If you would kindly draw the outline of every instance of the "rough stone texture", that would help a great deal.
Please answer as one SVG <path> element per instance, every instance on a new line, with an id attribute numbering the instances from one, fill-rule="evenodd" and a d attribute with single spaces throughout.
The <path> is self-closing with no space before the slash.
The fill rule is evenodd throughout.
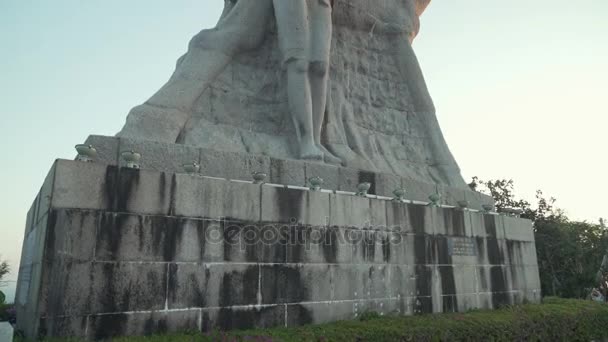
<path id="1" fill-rule="evenodd" d="M 201 167 L 200 174 L 205 176 L 248 181 L 252 180 L 252 172 L 263 172 L 267 174 L 266 182 L 284 185 L 307 186 L 307 179 L 316 176 L 324 178 L 324 189 L 355 192 L 358 184 L 369 181 L 372 185 L 368 193 L 393 198 L 393 190 L 402 187 L 406 189 L 406 199 L 427 202 L 430 194 L 438 193 L 442 195 L 442 204 L 456 206 L 460 200 L 469 200 L 471 209 L 481 209 L 483 204 L 494 204 L 493 199 L 488 196 L 462 188 L 438 184 L 434 182 L 427 183 L 411 178 L 400 177 L 390 173 L 379 173 L 300 160 L 271 158 L 262 155 L 234 152 L 228 152 L 161 142 L 135 142 L 130 139 L 92 135 L 86 140 L 97 148 L 99 157 L 96 161 L 102 164 L 115 165 L 122 164 L 118 153 L 132 149 L 142 154 L 141 169 L 170 172 L 182 172 L 181 164 L 191 162 L 197 153 L 201 156 L 195 160 L 200 161 Z M 114 154 L 116 158 L 110 158 Z"/>
<path id="2" fill-rule="evenodd" d="M 315 144 L 325 147 L 325 163 L 361 170 L 393 174 L 428 183 L 435 182 L 461 188 L 466 187 L 457 165 L 446 144 L 437 121 L 435 109 L 411 44 L 420 27 L 419 17 L 431 0 L 339 0 L 333 1 L 333 18 L 309 19 L 321 33 L 328 33 L 329 20 L 333 28 L 329 54 L 325 42 L 317 41 L 312 52 L 309 46 L 297 46 L 305 56 L 292 56 L 279 41 L 295 44 L 309 25 L 303 23 L 296 31 L 284 23 L 295 25 L 299 17 L 297 11 L 285 13 L 282 2 L 275 0 L 244 0 L 239 2 L 228 1 L 223 15 L 215 28 L 201 31 L 190 42 L 187 53 L 179 59 L 175 73 L 165 85 L 144 104 L 132 109 L 119 136 L 123 137 L 192 145 L 213 150 L 264 155 L 280 159 L 300 159 L 302 141 L 298 141 L 294 124 L 305 125 L 293 117 L 311 117 L 310 109 L 300 103 L 312 102 L 313 106 L 325 106 L 324 119 L 319 122 L 318 115 L 312 115 L 312 124 L 323 129 Z M 326 96 L 307 91 L 305 84 L 291 81 L 294 71 L 290 60 L 299 58 L 310 65 L 300 66 L 296 72 L 307 73 L 312 80 L 321 73 L 329 72 L 326 106 L 321 99 Z M 308 136 L 310 129 L 299 129 L 300 134 Z M 310 84 L 313 89 L 320 88 L 320 84 Z M 311 18 L 320 12 L 309 12 Z M 312 38 L 319 39 L 318 31 Z M 310 98 L 293 101 L 306 96 Z"/>
<path id="3" fill-rule="evenodd" d="M 438 208 L 349 195 L 319 192 L 149 170 L 131 170 L 109 165 L 60 160 L 53 166 L 54 184 L 47 191 L 52 199 L 48 213 L 35 224 L 27 223 L 17 291 L 18 328 L 28 336 L 74 336 L 93 339 L 189 330 L 205 331 L 224 329 L 297 325 L 355 318 L 369 310 L 381 313 L 453 312 L 540 300 L 540 284 L 533 233 L 528 220 L 449 208 Z"/>

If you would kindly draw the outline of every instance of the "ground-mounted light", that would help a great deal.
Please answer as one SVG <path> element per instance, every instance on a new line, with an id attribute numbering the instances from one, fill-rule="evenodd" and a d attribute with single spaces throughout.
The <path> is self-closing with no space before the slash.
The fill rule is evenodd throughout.
<path id="1" fill-rule="evenodd" d="M 253 173 L 252 171 L 252 176 L 254 184 L 263 184 L 267 176 L 267 174 L 263 172 L 258 171 L 254 171 Z"/>
<path id="2" fill-rule="evenodd" d="M 308 182 L 309 184 L 309 189 L 312 191 L 320 191 L 322 186 L 324 182 L 323 178 L 316 176 L 309 178 Z"/>
<path id="3" fill-rule="evenodd" d="M 433 193 L 435 194 L 431 194 L 428 198 L 430 202 L 429 205 L 432 206 L 438 207 L 440 204 L 441 199 L 441 195 L 438 193 Z"/>
<path id="4" fill-rule="evenodd" d="M 141 154 L 132 150 L 128 151 L 125 151 L 121 152 L 121 156 L 124 161 L 125 161 L 126 165 L 126 167 L 135 169 L 139 169 L 140 167 Z"/>
<path id="5" fill-rule="evenodd" d="M 370 188 L 371 188 L 371 183 L 367 182 L 364 182 L 357 185 L 357 190 L 356 194 L 357 196 L 366 197 Z"/>
<path id="6" fill-rule="evenodd" d="M 76 160 L 86 162 L 91 162 L 95 159 L 97 155 L 97 150 L 91 145 L 83 144 L 79 144 L 74 146 L 78 154 L 76 158 Z"/>
<path id="7" fill-rule="evenodd" d="M 395 202 L 405 202 L 406 189 L 400 188 L 399 189 L 395 189 L 393 192 L 394 197 L 393 200 Z"/>
<path id="8" fill-rule="evenodd" d="M 199 172 L 200 170 L 200 165 L 195 161 L 192 162 L 183 164 L 182 166 L 185 172 L 189 174 L 195 174 Z"/>

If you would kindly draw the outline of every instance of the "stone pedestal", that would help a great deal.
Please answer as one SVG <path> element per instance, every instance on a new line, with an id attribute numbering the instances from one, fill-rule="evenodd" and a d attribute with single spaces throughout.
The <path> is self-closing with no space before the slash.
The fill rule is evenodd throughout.
<path id="1" fill-rule="evenodd" d="M 250 171 L 269 171 L 271 182 L 301 185 L 312 172 L 328 179 L 330 171 L 294 161 L 279 161 L 261 156 L 239 161 L 242 166 L 222 169 L 232 159 L 226 155 L 216 156 L 183 146 L 172 146 L 175 150 L 162 154 L 163 145 L 133 146 L 143 154 L 141 170 L 119 167 L 118 152 L 135 143 L 103 138 L 97 145 L 102 162 L 92 163 L 58 160 L 53 166 L 28 215 L 17 293 L 18 327 L 29 339 L 41 336 L 75 336 L 90 339 L 189 330 L 203 331 L 276 326 L 291 326 L 355 318 L 366 311 L 406 314 L 461 311 L 540 300 L 540 285 L 532 224 L 527 220 L 457 209 L 396 202 L 380 197 L 361 197 L 330 191 L 313 192 L 304 188 L 246 182 Z M 177 172 L 181 163 L 193 159 L 201 161 L 204 173 L 225 172 L 232 180 Z M 361 179 L 338 166 L 331 171 L 338 189 L 351 179 L 348 189 Z M 375 174 L 375 190 L 382 195 L 394 186 L 389 177 Z M 173 170 L 160 170 L 145 166 L 162 164 Z"/>

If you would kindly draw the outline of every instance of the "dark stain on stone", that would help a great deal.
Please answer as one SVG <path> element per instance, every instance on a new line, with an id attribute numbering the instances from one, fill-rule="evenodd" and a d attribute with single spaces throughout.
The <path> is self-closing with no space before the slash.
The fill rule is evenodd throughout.
<path id="1" fill-rule="evenodd" d="M 238 271 L 226 272 L 222 277 L 219 302 L 221 307 L 226 307 L 236 305 L 249 305 L 257 302 L 258 285 L 259 275 L 257 266 L 249 266 L 243 271 Z"/>
<path id="2" fill-rule="evenodd" d="M 102 283 L 104 283 L 103 290 L 103 294 L 99 296 L 100 298 L 101 312 L 119 312 L 123 311 L 117 302 L 119 295 L 122 295 L 122 300 L 128 299 L 128 291 L 122 294 L 118 293 L 115 287 L 116 281 L 115 277 L 114 272 L 115 265 L 107 263 L 99 264 L 101 268 Z"/>
<path id="3" fill-rule="evenodd" d="M 311 312 L 302 305 L 298 304 L 296 305 L 292 305 L 288 306 L 287 321 L 288 319 L 287 326 L 300 326 L 304 325 L 313 324 L 314 322 Z"/>
<path id="4" fill-rule="evenodd" d="M 388 263 L 389 261 L 390 263 L 391 255 L 391 245 L 390 236 L 387 235 L 386 237 L 382 239 L 382 245 L 383 261 Z"/>
<path id="5" fill-rule="evenodd" d="M 432 248 L 429 248 L 428 241 L 427 237 L 423 234 L 416 234 L 414 237 L 414 248 L 415 264 L 419 265 L 423 265 L 427 264 L 432 263 Z"/>
<path id="6" fill-rule="evenodd" d="M 496 220 L 495 215 L 488 214 L 484 214 L 483 218 L 484 220 L 485 231 L 487 235 L 496 238 L 497 236 Z"/>
<path id="7" fill-rule="evenodd" d="M 242 232 L 245 238 L 244 242 L 245 250 L 245 257 L 247 262 L 253 263 L 258 261 L 258 247 L 261 245 L 259 240 L 255 239 L 247 239 L 248 236 L 257 237 L 259 232 L 257 226 L 250 224 L 244 226 Z"/>
<path id="8" fill-rule="evenodd" d="M 176 174 L 173 174 L 171 180 L 170 196 L 169 203 L 169 213 L 167 213 L 171 216 L 175 216 L 176 198 L 176 188 L 177 184 L 176 178 Z"/>
<path id="9" fill-rule="evenodd" d="M 449 253 L 448 242 L 449 237 L 437 235 L 432 237 L 434 254 L 433 257 L 437 264 L 448 265 L 452 263 L 452 259 Z"/>
<path id="10" fill-rule="evenodd" d="M 164 172 L 160 172 L 159 177 L 159 198 L 158 198 L 161 203 L 163 203 L 165 199 L 166 193 L 166 173 Z"/>
<path id="11" fill-rule="evenodd" d="M 367 182 L 371 184 L 370 188 L 368 191 L 369 194 L 376 194 L 376 177 L 375 173 L 371 172 L 363 171 L 359 171 L 358 174 L 358 184 L 362 183 Z"/>
<path id="12" fill-rule="evenodd" d="M 493 237 L 488 237 L 486 238 L 487 248 L 488 260 L 491 265 L 499 265 L 504 263 L 502 250 L 499 245 L 499 240 Z"/>
<path id="13" fill-rule="evenodd" d="M 106 208 L 113 211 L 116 207 L 117 199 L 118 175 L 118 167 L 113 165 L 108 165 L 106 168 L 104 183 L 104 196 Z"/>
<path id="14" fill-rule="evenodd" d="M 519 241 L 509 240 L 505 240 L 510 264 L 515 264 L 521 259 L 519 258 L 523 259 L 521 252 L 522 250 L 522 243 Z"/>
<path id="15" fill-rule="evenodd" d="M 491 266 L 490 269 L 490 279 L 492 296 L 492 300 L 493 308 L 496 309 L 509 304 L 509 297 L 507 292 L 507 287 L 506 280 L 504 274 L 503 267 L 499 266 Z"/>
<path id="16" fill-rule="evenodd" d="M 490 290 L 490 287 L 488 283 L 488 279 L 486 273 L 486 268 L 484 267 L 478 267 L 479 273 L 480 292 L 485 292 Z"/>
<path id="17" fill-rule="evenodd" d="M 203 281 L 196 275 L 202 275 L 201 267 L 196 267 L 192 272 L 192 268 L 186 266 L 184 270 L 180 264 L 170 264 L 169 269 L 169 276 L 168 280 L 169 292 L 168 298 L 170 307 L 205 308 L 207 302 L 206 297 L 210 273 L 209 268 L 205 268 L 204 272 L 205 276 Z"/>
<path id="18" fill-rule="evenodd" d="M 213 328 L 211 319 L 208 311 L 202 311 L 201 324 L 201 332 L 210 332 Z"/>
<path id="19" fill-rule="evenodd" d="M 139 184 L 140 174 L 140 169 L 125 168 L 121 168 L 119 173 L 118 180 L 118 186 L 116 190 L 117 195 L 116 200 L 116 206 L 115 211 L 126 212 L 128 209 L 129 202 L 133 192 L 136 191 Z"/>
<path id="20" fill-rule="evenodd" d="M 484 259 L 486 254 L 485 251 L 485 239 L 482 237 L 475 237 L 476 243 L 478 264 L 482 264 L 485 263 Z"/>
<path id="21" fill-rule="evenodd" d="M 198 247 L 199 257 L 199 261 L 205 261 L 205 253 L 207 246 L 207 240 L 206 235 L 208 229 L 218 229 L 220 226 L 218 222 L 212 221 L 196 220 L 196 232 Z M 209 241 L 209 243 L 215 244 L 219 243 L 219 241 Z"/>
<path id="22" fill-rule="evenodd" d="M 250 329 L 256 327 L 263 327 L 271 325 L 275 325 L 280 322 L 273 318 L 278 312 L 277 307 L 266 307 L 259 309 L 252 308 L 244 309 L 220 308 L 218 319 L 218 324 L 221 331 L 237 330 Z"/>
<path id="23" fill-rule="evenodd" d="M 305 226 L 292 225 L 285 227 L 287 236 L 286 251 L 286 261 L 290 263 L 298 263 L 304 261 L 304 251 L 306 247 L 306 237 Z"/>
<path id="24" fill-rule="evenodd" d="M 432 313 L 433 310 L 432 305 L 432 298 L 431 296 L 432 292 L 431 288 L 432 282 L 432 272 L 431 268 L 424 265 L 416 265 L 415 268 L 416 299 L 414 302 L 414 312 L 418 314 L 423 313 Z"/>
<path id="25" fill-rule="evenodd" d="M 100 220 L 97 245 L 97 253 L 106 258 L 112 260 L 116 260 L 121 256 L 119 255 L 122 242 L 122 237 L 126 234 L 123 230 L 125 224 L 128 219 L 129 215 L 110 213 L 103 213 Z"/>
<path id="26" fill-rule="evenodd" d="M 181 241 L 186 220 L 174 217 L 160 216 L 151 216 L 146 218 L 149 220 L 152 236 L 152 247 L 155 255 L 162 255 L 162 261 L 174 261 L 176 256 L 177 249 Z"/>
<path id="27" fill-rule="evenodd" d="M 166 319 L 166 317 L 164 317 L 160 319 L 156 319 L 153 317 L 149 317 L 146 321 L 144 325 L 143 335 L 147 336 L 155 334 L 163 334 L 167 332 L 168 331 L 168 327 Z"/>
<path id="28" fill-rule="evenodd" d="M 407 204 L 410 223 L 415 234 L 425 234 L 425 219 L 426 207 L 419 205 L 415 205 L 412 204 L 408 205 Z"/>
<path id="29" fill-rule="evenodd" d="M 109 315 L 104 315 L 94 316 L 93 323 L 94 331 L 93 335 L 95 340 L 103 340 L 118 336 L 122 336 L 126 334 L 129 320 L 129 315 L 125 314 L 113 314 Z"/>
<path id="30" fill-rule="evenodd" d="M 297 222 L 300 220 L 302 206 L 306 192 L 292 189 L 284 188 L 275 188 L 276 192 L 276 203 L 279 209 L 280 215 L 280 222 L 284 223 Z"/>
<path id="31" fill-rule="evenodd" d="M 322 247 L 323 253 L 326 263 L 337 263 L 337 252 L 339 243 L 338 239 L 337 232 L 333 227 L 323 227 L 324 237 L 322 243 Z"/>
<path id="32" fill-rule="evenodd" d="M 373 262 L 375 259 L 376 235 L 375 232 L 371 231 L 364 231 L 363 234 L 362 246 L 363 256 L 364 260 L 371 262 Z"/>
<path id="33" fill-rule="evenodd" d="M 49 210 L 47 221 L 45 245 L 47 246 L 42 246 L 44 249 L 44 259 L 48 262 L 52 264 L 56 253 L 55 248 L 56 237 L 55 235 L 57 227 L 57 218 L 58 214 L 56 210 Z"/>
<path id="34" fill-rule="evenodd" d="M 465 220 L 464 211 L 460 210 L 452 209 L 444 209 L 444 214 L 445 222 L 446 226 L 452 228 L 448 230 L 448 234 L 451 234 L 457 236 L 465 236 Z"/>
<path id="35" fill-rule="evenodd" d="M 261 272 L 262 272 L 261 286 L 262 300 L 263 304 L 297 303 L 305 301 L 309 299 L 307 285 L 303 282 L 301 273 L 302 271 L 301 267 L 295 266 L 275 265 L 262 266 Z"/>
<path id="36" fill-rule="evenodd" d="M 224 239 L 223 238 L 224 260 L 227 261 L 242 261 L 242 257 L 248 262 L 254 263 L 258 262 L 258 248 L 262 248 L 262 242 L 258 239 L 260 233 L 257 226 L 253 224 L 247 224 L 242 222 L 232 221 L 220 221 L 221 228 Z"/>
<path id="37" fill-rule="evenodd" d="M 441 279 L 441 283 L 443 304 L 443 312 L 454 312 L 458 310 L 457 302 L 457 298 L 455 297 L 456 291 L 455 281 L 454 276 L 454 270 L 453 266 L 440 266 L 438 268 Z"/>
<path id="38" fill-rule="evenodd" d="M 499 245 L 499 242 L 497 238 L 496 219 L 494 215 L 486 214 L 484 216 L 484 223 L 486 234 L 488 235 L 486 239 L 487 247 L 487 251 L 489 263 L 495 265 L 504 263 L 503 252 Z"/>

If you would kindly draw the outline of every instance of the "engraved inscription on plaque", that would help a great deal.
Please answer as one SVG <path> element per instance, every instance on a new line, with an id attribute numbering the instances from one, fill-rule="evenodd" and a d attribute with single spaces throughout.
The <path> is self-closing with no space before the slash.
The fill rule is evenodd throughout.
<path id="1" fill-rule="evenodd" d="M 449 255 L 454 256 L 477 256 L 477 242 L 474 238 L 460 237 L 452 237 L 448 239 L 448 247 Z"/>

